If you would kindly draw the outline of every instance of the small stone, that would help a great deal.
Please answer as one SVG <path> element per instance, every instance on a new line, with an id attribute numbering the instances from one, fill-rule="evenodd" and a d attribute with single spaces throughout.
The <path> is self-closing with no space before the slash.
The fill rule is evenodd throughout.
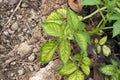
<path id="1" fill-rule="evenodd" d="M 28 66 L 30 70 L 30 71 L 34 71 L 34 68 L 32 66 Z"/>
<path id="2" fill-rule="evenodd" d="M 26 33 L 27 32 L 27 28 L 24 28 L 23 31 L 24 32 Z"/>
<path id="3" fill-rule="evenodd" d="M 22 3 L 21 7 L 25 8 L 29 6 L 25 3 Z"/>
<path id="4" fill-rule="evenodd" d="M 14 33 L 15 32 L 10 29 L 8 29 L 8 31 L 11 35 L 12 34 Z"/>
<path id="5" fill-rule="evenodd" d="M 9 33 L 8 31 L 4 31 L 4 33 L 6 36 L 10 34 Z"/>
<path id="6" fill-rule="evenodd" d="M 11 65 L 15 65 L 16 64 L 15 60 L 14 62 L 11 62 Z"/>
<path id="7" fill-rule="evenodd" d="M 35 59 L 35 54 L 33 54 L 35 53 L 31 54 L 28 58 L 29 61 L 34 61 Z"/>
<path id="8" fill-rule="evenodd" d="M 21 75 L 23 75 L 25 71 L 23 70 L 25 69 L 20 69 L 22 70 L 18 70 L 18 74 Z"/>
<path id="9" fill-rule="evenodd" d="M 39 49 L 35 48 L 33 49 L 33 53 L 35 53 L 39 51 L 37 50 Z"/>
<path id="10" fill-rule="evenodd" d="M 11 27 L 12 30 L 14 31 L 18 29 L 18 23 L 16 22 L 14 23 L 13 24 Z"/>

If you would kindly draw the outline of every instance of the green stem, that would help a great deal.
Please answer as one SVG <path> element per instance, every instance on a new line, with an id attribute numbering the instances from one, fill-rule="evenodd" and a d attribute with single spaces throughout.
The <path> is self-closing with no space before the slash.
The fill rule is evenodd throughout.
<path id="1" fill-rule="evenodd" d="M 97 27 L 93 30 L 88 33 L 91 35 L 96 34 L 106 26 L 104 25 L 108 22 L 107 21 L 106 19 L 101 25 L 100 27 Z"/>
<path id="2" fill-rule="evenodd" d="M 96 5 L 104 21 L 105 21 L 105 18 L 101 10 L 100 11 L 100 7 L 97 5 Z"/>
<path id="3" fill-rule="evenodd" d="M 102 29 L 104 29 L 105 30 L 114 28 L 112 27 L 106 27 Z"/>
<path id="4" fill-rule="evenodd" d="M 108 7 L 103 7 L 99 9 L 98 9 L 89 15 L 84 17 L 83 20 L 87 19 L 91 17 L 100 11 L 104 10 Z"/>

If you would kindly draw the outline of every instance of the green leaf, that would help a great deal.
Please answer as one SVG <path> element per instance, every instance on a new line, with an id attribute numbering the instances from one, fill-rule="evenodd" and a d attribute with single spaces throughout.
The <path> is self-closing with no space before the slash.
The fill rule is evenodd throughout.
<path id="1" fill-rule="evenodd" d="M 80 61 L 81 57 L 81 55 L 80 54 L 76 54 L 73 56 L 73 60 L 78 61 Z"/>
<path id="2" fill-rule="evenodd" d="M 93 5 L 96 5 L 101 3 L 101 0 L 82 0 L 84 1 L 80 3 L 80 5 L 84 6 L 87 5 L 91 5 L 89 6 Z"/>
<path id="3" fill-rule="evenodd" d="M 68 41 L 69 40 L 63 40 L 60 44 L 60 55 L 59 53 L 60 57 L 60 58 L 65 65 L 68 61 L 70 56 L 70 45 Z"/>
<path id="4" fill-rule="evenodd" d="M 96 37 L 94 41 L 96 45 L 97 43 L 98 45 L 98 39 Z"/>
<path id="5" fill-rule="evenodd" d="M 59 75 L 65 76 L 70 74 L 74 72 L 76 69 L 77 71 L 77 67 L 75 63 L 71 62 L 72 63 L 68 63 L 61 67 L 58 71 Z"/>
<path id="6" fill-rule="evenodd" d="M 82 60 L 83 64 L 87 66 L 90 66 L 91 64 L 91 59 L 90 61 L 89 57 L 84 57 Z"/>
<path id="7" fill-rule="evenodd" d="M 118 36 L 116 35 L 120 34 L 120 20 L 118 21 L 116 21 L 113 25 L 113 37 Z"/>
<path id="8" fill-rule="evenodd" d="M 117 67 L 118 66 L 118 62 L 115 60 L 111 58 L 110 60 L 111 64 Z"/>
<path id="9" fill-rule="evenodd" d="M 101 40 L 100 38 L 99 44 L 101 45 L 105 44 L 105 43 L 107 40 L 107 36 L 103 37 Z"/>
<path id="10" fill-rule="evenodd" d="M 99 69 L 99 70 L 102 74 L 110 76 L 110 75 L 114 75 L 116 71 L 116 70 L 115 66 L 111 65 L 106 65 L 100 68 Z"/>
<path id="11" fill-rule="evenodd" d="M 90 43 L 90 38 L 88 34 L 86 33 L 88 32 L 80 32 L 82 33 L 78 33 L 75 35 L 76 41 L 81 49 L 85 54 L 86 57 L 87 55 L 87 48 L 89 41 Z"/>
<path id="12" fill-rule="evenodd" d="M 77 70 L 78 71 L 76 71 L 69 76 L 68 79 L 69 80 L 86 80 L 84 78 L 84 74 L 82 72 Z"/>
<path id="13" fill-rule="evenodd" d="M 111 20 L 120 20 L 120 14 L 115 14 L 111 16 L 110 19 Z"/>
<path id="14" fill-rule="evenodd" d="M 40 50 L 40 63 L 48 63 L 51 59 L 53 55 L 54 54 L 56 49 L 57 49 L 57 44 L 59 43 L 55 42 L 45 42 L 47 43 L 43 44 Z"/>
<path id="15" fill-rule="evenodd" d="M 62 15 L 61 15 L 56 12 L 52 12 L 47 18 L 46 22 L 52 22 L 56 23 L 61 24 L 63 19 Z"/>
<path id="16" fill-rule="evenodd" d="M 97 45 L 97 53 L 100 53 L 101 51 L 101 46 L 99 45 Z"/>
<path id="17" fill-rule="evenodd" d="M 56 12 L 62 16 L 64 18 L 66 18 L 67 10 L 65 9 L 57 9 L 57 11 Z"/>
<path id="18" fill-rule="evenodd" d="M 117 74 L 113 75 L 111 80 L 119 80 L 120 78 L 120 74 L 116 73 Z"/>
<path id="19" fill-rule="evenodd" d="M 105 45 L 103 45 L 103 53 L 106 57 L 110 55 L 111 51 L 110 48 Z"/>
<path id="20" fill-rule="evenodd" d="M 46 34 L 51 36 L 58 37 L 62 36 L 61 33 L 62 31 L 59 24 L 54 23 L 50 22 L 42 24 L 42 27 L 44 31 Z"/>
<path id="21" fill-rule="evenodd" d="M 68 24 L 73 30 L 77 30 L 79 25 L 79 21 L 80 21 L 77 15 L 70 9 L 68 9 L 67 12 L 67 18 Z"/>
<path id="22" fill-rule="evenodd" d="M 83 64 L 80 66 L 83 72 L 88 76 L 90 73 L 90 66 L 88 66 L 84 64 Z"/>

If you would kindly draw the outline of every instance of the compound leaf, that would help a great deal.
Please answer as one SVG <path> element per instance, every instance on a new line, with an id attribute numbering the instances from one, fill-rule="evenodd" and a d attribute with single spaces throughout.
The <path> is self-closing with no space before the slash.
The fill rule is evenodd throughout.
<path id="1" fill-rule="evenodd" d="M 69 76 L 68 79 L 69 80 L 86 80 L 84 78 L 84 74 L 82 72 L 77 70 L 78 71 L 76 71 Z"/>
<path id="2" fill-rule="evenodd" d="M 61 29 L 59 24 L 51 22 L 46 23 L 42 24 L 42 27 L 45 33 L 48 35 L 56 37 L 60 37 L 61 35 L 62 30 Z"/>
<path id="3" fill-rule="evenodd" d="M 40 50 L 40 63 L 48 63 L 51 59 L 53 55 L 54 54 L 57 47 L 57 42 L 45 42 L 47 43 L 43 44 Z"/>
<path id="4" fill-rule="evenodd" d="M 63 40 L 60 44 L 60 54 L 59 52 L 60 58 L 65 65 L 68 61 L 70 56 L 70 45 L 68 41 L 69 40 Z"/>
<path id="5" fill-rule="evenodd" d="M 99 70 L 102 74 L 110 76 L 110 75 L 114 75 L 116 70 L 115 66 L 113 65 L 106 65 L 100 68 L 99 69 Z"/>
<path id="6" fill-rule="evenodd" d="M 58 71 L 59 75 L 65 76 L 70 74 L 74 72 L 76 69 L 77 71 L 77 67 L 75 63 L 71 62 L 72 63 L 68 63 L 62 66 Z"/>

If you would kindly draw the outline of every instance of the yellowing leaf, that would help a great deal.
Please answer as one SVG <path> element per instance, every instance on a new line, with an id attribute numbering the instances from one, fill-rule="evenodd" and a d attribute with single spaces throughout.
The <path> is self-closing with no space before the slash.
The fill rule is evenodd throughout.
<path id="1" fill-rule="evenodd" d="M 61 24 L 63 19 L 62 15 L 61 15 L 56 12 L 52 12 L 47 18 L 46 22 L 52 22 L 56 23 Z"/>
<path id="2" fill-rule="evenodd" d="M 54 54 L 57 47 L 57 42 L 48 42 L 44 44 L 43 44 L 40 50 L 40 63 L 48 63 L 51 59 L 53 55 Z"/>
<path id="3" fill-rule="evenodd" d="M 84 57 L 82 60 L 82 63 L 87 66 L 90 66 L 91 65 L 91 61 L 88 57 Z"/>
<path id="4" fill-rule="evenodd" d="M 97 45 L 97 53 L 100 53 L 101 51 L 101 46 L 99 45 Z"/>
<path id="5" fill-rule="evenodd" d="M 99 44 L 101 45 L 105 44 L 105 43 L 107 40 L 107 36 L 103 37 L 101 40 L 100 38 Z"/>
<path id="6" fill-rule="evenodd" d="M 82 64 L 81 67 L 82 71 L 88 76 L 90 73 L 90 66 L 88 66 L 84 64 Z"/>
<path id="7" fill-rule="evenodd" d="M 59 24 L 51 22 L 46 23 L 42 24 L 42 27 L 44 31 L 47 35 L 58 37 L 62 36 L 61 35 L 62 30 L 61 29 Z"/>
<path id="8" fill-rule="evenodd" d="M 62 66 L 58 71 L 59 75 L 65 76 L 70 74 L 74 72 L 76 69 L 77 71 L 77 65 L 76 67 L 75 63 L 71 63 L 73 62 L 69 63 L 68 63 Z"/>
<path id="9" fill-rule="evenodd" d="M 87 56 L 87 47 L 90 40 L 90 39 L 89 35 L 85 32 L 80 32 L 82 33 L 78 33 L 75 35 L 76 41 L 81 49 L 84 53 L 84 56 Z"/>
<path id="10" fill-rule="evenodd" d="M 67 12 L 67 17 L 68 25 L 69 25 L 71 29 L 76 30 L 77 30 L 79 25 L 79 21 L 80 21 L 78 17 L 72 10 L 68 9 Z"/>
<path id="11" fill-rule="evenodd" d="M 105 75 L 114 75 L 116 71 L 116 69 L 114 65 L 106 65 L 104 66 L 100 68 L 99 67 L 99 71 Z"/>
<path id="12" fill-rule="evenodd" d="M 59 52 L 60 58 L 65 65 L 68 61 L 70 56 L 70 45 L 68 41 L 67 40 L 63 40 L 60 44 L 60 54 Z"/>
<path id="13" fill-rule="evenodd" d="M 68 79 L 69 80 L 86 80 L 84 78 L 84 74 L 82 72 L 77 70 L 78 71 L 76 71 L 69 76 Z"/>
<path id="14" fill-rule="evenodd" d="M 105 56 L 109 56 L 111 52 L 110 48 L 105 45 L 103 47 L 103 53 Z"/>

